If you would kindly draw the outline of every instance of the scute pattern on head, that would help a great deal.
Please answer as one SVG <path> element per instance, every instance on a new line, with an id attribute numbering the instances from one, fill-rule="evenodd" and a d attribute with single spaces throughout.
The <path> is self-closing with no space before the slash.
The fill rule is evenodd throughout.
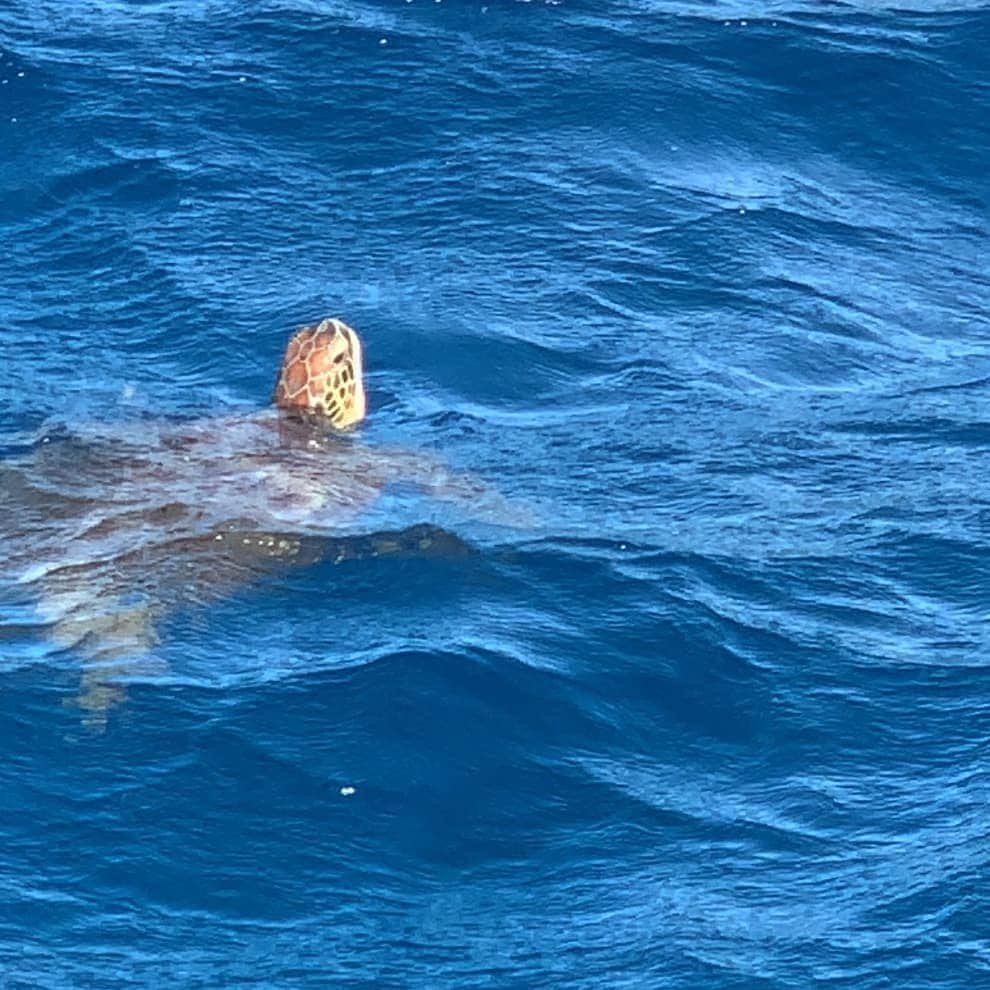
<path id="1" fill-rule="evenodd" d="M 334 426 L 341 428 L 357 422 L 365 415 L 366 403 L 362 377 L 363 360 L 361 343 L 355 331 L 340 319 L 324 319 L 317 324 L 300 328 L 289 340 L 275 387 L 275 402 L 281 408 L 313 411 L 327 417 Z"/>

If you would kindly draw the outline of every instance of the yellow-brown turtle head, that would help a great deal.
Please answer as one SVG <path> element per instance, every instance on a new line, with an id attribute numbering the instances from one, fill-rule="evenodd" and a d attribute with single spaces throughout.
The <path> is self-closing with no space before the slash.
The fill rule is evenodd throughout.
<path id="1" fill-rule="evenodd" d="M 278 407 L 289 410 L 305 410 L 324 416 L 337 428 L 347 427 L 361 420 L 366 413 L 366 401 L 362 378 L 363 372 L 362 345 L 355 331 L 339 319 L 325 319 L 317 324 L 301 328 L 289 340 L 276 383 L 274 399 Z"/>

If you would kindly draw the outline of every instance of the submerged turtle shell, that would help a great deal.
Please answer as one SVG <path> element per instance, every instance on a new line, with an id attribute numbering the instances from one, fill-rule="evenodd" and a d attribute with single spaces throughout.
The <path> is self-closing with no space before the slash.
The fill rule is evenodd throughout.
<path id="1" fill-rule="evenodd" d="M 362 379 L 363 359 L 361 343 L 355 331 L 339 319 L 324 319 L 318 324 L 301 328 L 289 340 L 276 384 L 274 399 L 279 408 L 310 410 L 326 416 L 335 427 L 342 428 L 357 422 L 365 415 L 366 403 Z"/>

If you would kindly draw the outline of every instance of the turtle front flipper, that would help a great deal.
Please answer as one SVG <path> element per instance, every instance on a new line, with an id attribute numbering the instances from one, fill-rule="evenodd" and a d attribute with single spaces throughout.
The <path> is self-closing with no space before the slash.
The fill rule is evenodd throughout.
<path id="1" fill-rule="evenodd" d="M 273 573 L 328 562 L 333 564 L 377 558 L 464 558 L 476 551 L 454 533 L 429 524 L 419 524 L 400 530 L 358 535 L 326 536 L 231 529 L 149 545 L 107 559 L 52 568 L 32 583 L 39 595 L 38 607 L 55 645 L 78 655 L 84 661 L 79 692 L 70 702 L 82 710 L 84 725 L 99 732 L 105 728 L 110 711 L 125 699 L 127 679 L 162 670 L 161 661 L 154 653 L 160 639 L 156 625 L 161 616 L 177 608 L 203 606 Z"/>
<path id="2" fill-rule="evenodd" d="M 155 626 L 156 612 L 153 602 L 143 597 L 109 592 L 97 582 L 88 585 L 77 576 L 70 590 L 49 581 L 38 603 L 39 613 L 49 622 L 50 638 L 58 648 L 72 651 L 82 659 L 82 670 L 78 694 L 66 702 L 82 710 L 84 726 L 99 732 L 105 730 L 110 709 L 121 703 L 126 695 L 124 680 L 159 670 L 160 665 L 152 653 L 159 640 Z"/>

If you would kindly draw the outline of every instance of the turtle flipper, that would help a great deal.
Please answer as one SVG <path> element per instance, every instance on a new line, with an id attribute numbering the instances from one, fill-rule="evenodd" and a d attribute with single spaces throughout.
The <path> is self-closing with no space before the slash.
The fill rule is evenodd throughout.
<path id="1" fill-rule="evenodd" d="M 122 702 L 127 694 L 122 679 L 159 669 L 152 650 L 159 640 L 155 625 L 156 612 L 151 601 L 104 593 L 103 589 L 90 588 L 88 597 L 77 583 L 71 594 L 49 587 L 39 602 L 39 612 L 49 620 L 49 637 L 60 649 L 71 650 L 83 660 L 78 694 L 65 702 L 82 710 L 84 726 L 99 732 L 105 730 L 110 709 Z"/>
<path id="2" fill-rule="evenodd" d="M 274 572 L 329 562 L 334 564 L 377 558 L 463 558 L 477 551 L 450 531 L 428 524 L 417 524 L 401 530 L 359 535 L 322 536 L 237 529 L 173 540 L 104 560 L 64 566 L 48 572 L 37 583 L 39 609 L 55 645 L 81 656 L 83 664 L 79 694 L 69 702 L 82 710 L 84 725 L 99 732 L 105 728 L 110 710 L 124 701 L 126 678 L 161 669 L 154 653 L 160 639 L 155 623 L 169 610 L 191 604 L 201 606 Z"/>

